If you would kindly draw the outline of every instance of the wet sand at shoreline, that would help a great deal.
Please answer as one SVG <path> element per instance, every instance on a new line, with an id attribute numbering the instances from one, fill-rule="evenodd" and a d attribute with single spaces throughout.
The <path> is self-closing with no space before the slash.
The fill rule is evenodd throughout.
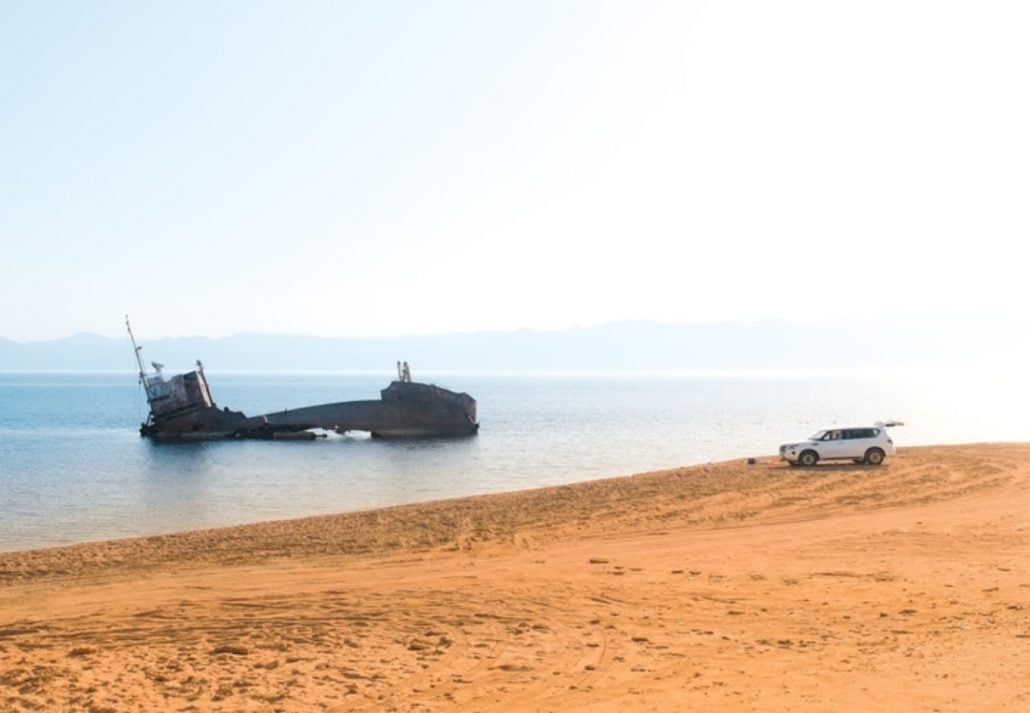
<path id="1" fill-rule="evenodd" d="M 736 461 L 551 488 L 348 514 L 0 555 L 0 710 L 400 710 L 905 710 L 1029 710 L 1030 697 L 1030 443 L 906 448 L 880 468 L 849 465 L 790 468 L 770 457 L 752 466 Z"/>

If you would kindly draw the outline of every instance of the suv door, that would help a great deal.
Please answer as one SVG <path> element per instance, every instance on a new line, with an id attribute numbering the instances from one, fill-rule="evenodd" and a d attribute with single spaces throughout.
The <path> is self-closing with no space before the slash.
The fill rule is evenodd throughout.
<path id="1" fill-rule="evenodd" d="M 844 438 L 844 431 L 841 429 L 832 429 L 827 431 L 818 448 L 821 459 L 833 459 L 846 457 L 847 442 Z"/>
<path id="2" fill-rule="evenodd" d="M 875 445 L 877 429 L 865 428 L 853 429 L 848 432 L 850 436 L 847 441 L 849 445 L 848 450 L 849 457 L 856 458 L 864 458 L 866 452 L 871 446 Z"/>
<path id="3" fill-rule="evenodd" d="M 865 432 L 864 429 L 845 429 L 843 435 L 844 439 L 842 443 L 841 453 L 840 457 L 853 458 L 851 459 L 864 457 L 866 439 L 864 439 Z"/>

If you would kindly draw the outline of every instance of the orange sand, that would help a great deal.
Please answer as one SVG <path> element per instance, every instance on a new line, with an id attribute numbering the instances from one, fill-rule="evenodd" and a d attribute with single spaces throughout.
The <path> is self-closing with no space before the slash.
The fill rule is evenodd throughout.
<path id="1" fill-rule="evenodd" d="M 0 555 L 0 710 L 285 710 L 473 710 L 477 711 L 778 710 L 1030 711 L 1030 444 L 906 448 L 880 468 L 847 465 L 797 469 L 775 462 L 716 464 L 562 487 L 344 515 Z"/>

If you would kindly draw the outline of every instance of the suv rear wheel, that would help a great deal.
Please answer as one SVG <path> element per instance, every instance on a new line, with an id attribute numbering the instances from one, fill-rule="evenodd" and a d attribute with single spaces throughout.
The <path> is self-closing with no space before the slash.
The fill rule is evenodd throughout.
<path id="1" fill-rule="evenodd" d="M 798 460 L 801 465 L 806 466 L 813 466 L 818 462 L 819 458 L 818 454 L 812 450 L 805 450 L 800 455 Z"/>
<path id="2" fill-rule="evenodd" d="M 864 462 L 867 464 L 876 466 L 881 465 L 885 457 L 884 451 L 878 448 L 871 448 L 866 451 Z"/>

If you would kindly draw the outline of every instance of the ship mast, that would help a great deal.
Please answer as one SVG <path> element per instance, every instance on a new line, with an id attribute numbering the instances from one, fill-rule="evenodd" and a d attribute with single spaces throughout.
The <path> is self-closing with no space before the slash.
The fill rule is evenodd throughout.
<path id="1" fill-rule="evenodd" d="M 139 377 L 140 383 L 146 386 L 146 374 L 141 355 L 142 348 L 136 344 L 129 320 L 128 314 L 126 315 L 125 320 L 128 333 L 130 337 L 130 340 L 134 348 L 134 352 L 139 368 Z"/>

